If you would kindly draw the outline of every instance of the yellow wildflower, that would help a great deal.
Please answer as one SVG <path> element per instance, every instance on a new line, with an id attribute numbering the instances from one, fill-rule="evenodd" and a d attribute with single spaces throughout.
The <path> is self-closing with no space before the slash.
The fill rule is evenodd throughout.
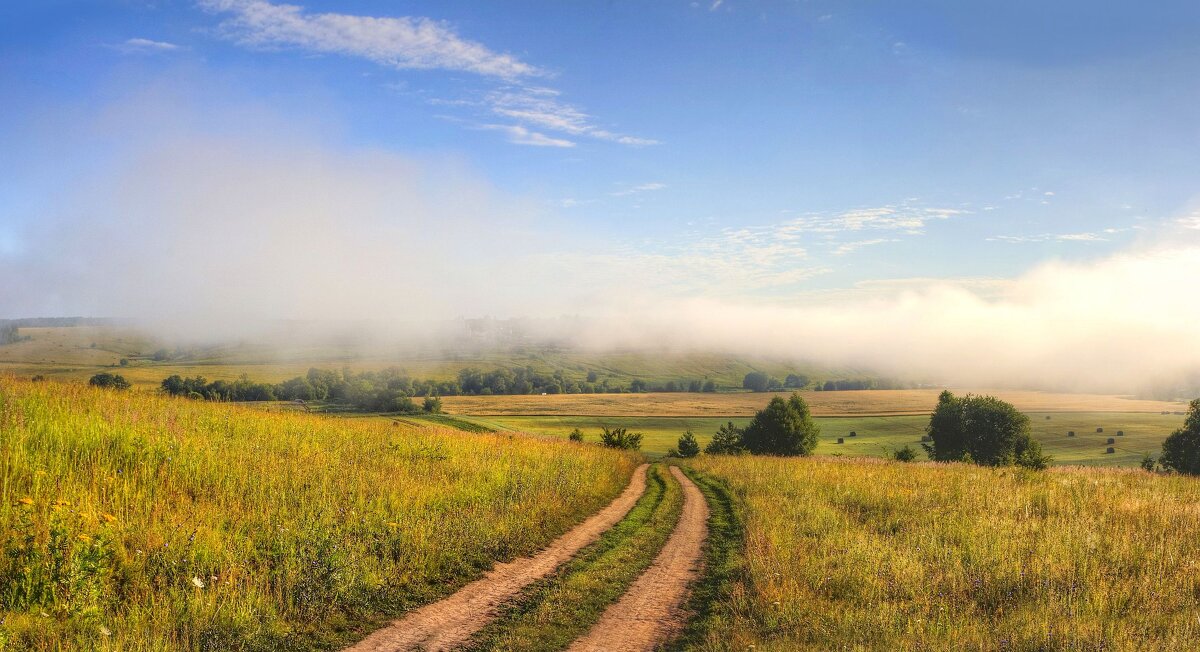
<path id="1" fill-rule="evenodd" d="M 28 506 L 33 504 L 33 499 L 29 497 L 24 497 L 18 500 L 19 504 Z"/>
<path id="2" fill-rule="evenodd" d="M 102 513 L 101 518 L 105 523 L 110 524 L 117 522 L 117 517 L 112 514 L 108 513 Z"/>
<path id="3" fill-rule="evenodd" d="M 82 534 L 77 535 L 77 539 L 82 542 L 89 543 L 94 539 L 88 535 Z"/>
<path id="4" fill-rule="evenodd" d="M 386 525 L 391 528 L 396 528 L 400 526 L 401 525 L 397 522 L 388 522 Z"/>

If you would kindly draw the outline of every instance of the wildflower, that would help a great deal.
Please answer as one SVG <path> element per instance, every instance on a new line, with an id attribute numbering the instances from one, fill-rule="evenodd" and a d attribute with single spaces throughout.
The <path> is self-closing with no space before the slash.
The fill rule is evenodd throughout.
<path id="1" fill-rule="evenodd" d="M 197 588 L 204 588 L 205 586 L 204 582 L 198 577 L 194 576 L 190 582 Z"/>
<path id="2" fill-rule="evenodd" d="M 397 522 L 388 522 L 386 525 L 391 528 L 396 528 L 400 526 L 401 525 Z"/>
<path id="3" fill-rule="evenodd" d="M 54 500 L 51 504 L 54 508 L 59 508 L 68 507 L 72 504 L 68 501 L 62 500 Z"/>
<path id="4" fill-rule="evenodd" d="M 20 499 L 19 498 L 18 503 L 22 505 L 28 506 L 33 504 L 33 499 L 29 497 L 24 497 Z"/>
<path id="5" fill-rule="evenodd" d="M 92 537 L 86 534 L 80 534 L 76 537 L 80 542 L 89 543 L 93 541 Z"/>
<path id="6" fill-rule="evenodd" d="M 107 637 L 112 635 L 112 631 L 108 628 L 104 626 L 100 626 L 99 631 L 102 635 Z"/>
<path id="7" fill-rule="evenodd" d="M 110 513 L 102 513 L 101 518 L 105 523 L 110 524 L 117 522 L 117 517 Z"/>

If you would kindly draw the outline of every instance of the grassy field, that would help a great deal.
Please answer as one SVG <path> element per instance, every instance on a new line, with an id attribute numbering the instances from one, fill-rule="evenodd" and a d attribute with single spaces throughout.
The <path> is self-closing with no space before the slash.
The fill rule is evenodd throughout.
<path id="1" fill-rule="evenodd" d="M 444 595 L 499 560 L 531 552 L 605 504 L 624 487 L 637 461 L 633 457 L 591 446 L 557 443 L 510 435 L 471 434 L 434 426 L 263 412 L 234 406 L 91 389 L 77 384 L 37 383 L 0 379 L 0 575 L 0 650 L 232 650 L 325 649 L 348 641 L 388 616 Z"/>
<path id="2" fill-rule="evenodd" d="M 907 464 L 824 458 L 795 459 L 714 457 L 690 463 L 702 476 L 721 479 L 739 499 L 745 534 L 740 566 L 719 589 L 701 628 L 691 635 L 694 650 L 956 649 L 1001 650 L 1099 649 L 1192 650 L 1200 638 L 1200 482 L 1191 478 L 1158 476 L 1136 470 L 1061 469 L 1039 472 L 955 465 Z"/>
<path id="3" fill-rule="evenodd" d="M 1034 436 L 1055 459 L 1056 464 L 1112 466 L 1136 466 L 1147 451 L 1157 455 L 1166 436 L 1183 424 L 1184 416 L 1174 414 L 1114 412 L 1029 413 Z M 583 429 L 587 441 L 598 441 L 601 427 L 625 427 L 644 434 L 643 451 L 659 456 L 675 445 L 679 436 L 689 427 L 704 446 L 718 427 L 729 420 L 742 427 L 749 422 L 749 417 L 655 417 L 489 416 L 457 418 L 500 431 L 514 431 L 547 436 L 565 437 L 576 427 Z M 822 430 L 816 454 L 880 457 L 908 444 L 920 451 L 920 440 L 929 419 L 927 414 L 921 416 L 815 417 Z M 1110 446 L 1117 450 L 1112 455 L 1104 452 Z M 1103 428 L 1105 433 L 1095 433 L 1096 428 Z M 1077 434 L 1073 437 L 1066 436 L 1069 430 Z M 1106 443 L 1109 438 L 1115 439 L 1114 445 Z"/>

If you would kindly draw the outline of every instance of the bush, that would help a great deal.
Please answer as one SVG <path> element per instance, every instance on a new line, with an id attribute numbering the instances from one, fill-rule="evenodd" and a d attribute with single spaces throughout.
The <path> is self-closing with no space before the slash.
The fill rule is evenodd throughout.
<path id="1" fill-rule="evenodd" d="M 791 397 L 785 401 L 782 397 L 777 396 L 771 399 L 766 408 L 758 412 L 742 434 L 742 442 L 746 450 L 754 454 L 762 454 L 788 456 L 808 455 L 815 449 L 820 428 L 812 421 L 808 407 L 799 394 L 793 393 Z"/>
<path id="2" fill-rule="evenodd" d="M 724 455 L 735 455 L 745 452 L 743 441 L 743 432 L 731 422 L 728 422 L 717 430 L 709 444 L 704 449 L 705 454 Z"/>
<path id="3" fill-rule="evenodd" d="M 1157 464 L 1155 459 L 1148 451 L 1143 457 L 1139 465 L 1144 471 L 1153 472 L 1155 469 Z"/>
<path id="4" fill-rule="evenodd" d="M 770 377 L 765 373 L 756 371 L 745 374 L 743 382 L 743 388 L 756 392 L 764 392 L 768 390 L 770 386 Z"/>
<path id="5" fill-rule="evenodd" d="M 916 460 L 917 455 L 917 451 L 907 444 L 905 446 L 895 451 L 892 456 L 892 459 L 901 462 L 912 462 Z"/>
<path id="6" fill-rule="evenodd" d="M 423 410 L 427 413 L 441 413 L 442 409 L 442 402 L 440 397 L 434 396 L 426 396 L 423 402 Z"/>
<path id="7" fill-rule="evenodd" d="M 1159 462 L 1163 468 L 1185 474 L 1192 475 L 1200 475 L 1200 397 L 1190 402 L 1188 414 L 1183 427 L 1175 431 L 1164 441 Z"/>
<path id="8" fill-rule="evenodd" d="M 100 373 L 93 376 L 89 379 L 89 385 L 96 387 L 116 389 L 119 390 L 128 390 L 132 385 L 122 376 L 118 374 L 104 373 Z"/>
<path id="9" fill-rule="evenodd" d="M 584 442 L 584 433 L 578 428 L 574 428 L 568 437 L 570 441 L 579 442 Z"/>
<path id="10" fill-rule="evenodd" d="M 601 434 L 601 444 L 606 447 L 627 450 L 640 450 L 641 443 L 643 435 L 639 433 L 628 433 L 626 428 L 615 428 L 611 429 L 604 427 Z"/>
<path id="11" fill-rule="evenodd" d="M 1028 417 L 1008 403 L 991 396 L 973 396 L 955 397 L 950 391 L 943 391 L 926 429 L 931 443 L 922 444 L 932 460 L 940 461 L 968 461 L 987 466 L 1019 465 L 1035 469 L 1044 469 L 1052 459 L 1043 454 L 1039 443 L 1032 439 Z"/>
<path id="12" fill-rule="evenodd" d="M 689 458 L 697 456 L 700 452 L 700 447 L 694 435 L 691 430 L 687 430 L 678 440 L 676 452 L 678 457 L 685 458 Z"/>

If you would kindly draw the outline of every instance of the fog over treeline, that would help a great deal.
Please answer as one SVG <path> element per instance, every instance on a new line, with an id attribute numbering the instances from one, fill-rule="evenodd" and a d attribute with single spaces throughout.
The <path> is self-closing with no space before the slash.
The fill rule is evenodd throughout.
<path id="1" fill-rule="evenodd" d="M 147 91 L 95 121 L 70 127 L 52 141 L 65 150 L 87 143 L 104 145 L 101 156 L 69 174 L 0 233 L 0 317 L 87 315 L 135 320 L 170 342 L 214 342 L 247 339 L 281 342 L 280 323 L 303 324 L 294 337 L 352 333 L 357 346 L 395 351 L 398 342 L 434 344 L 460 335 L 443 330 L 470 317 L 496 316 L 489 329 L 520 323 L 524 337 L 592 350 L 642 349 L 672 353 L 703 351 L 809 360 L 825 365 L 872 369 L 889 376 L 964 385 L 998 385 L 1123 392 L 1196 383 L 1200 362 L 1200 303 L 1195 299 L 1200 270 L 1200 231 L 1164 219 L 1128 250 L 1085 261 L 1042 263 L 1013 278 L 884 280 L 839 290 L 742 298 L 681 288 L 668 282 L 693 269 L 668 256 L 637 255 L 616 244 L 578 236 L 545 204 L 499 192 L 454 157 L 404 157 L 391 152 L 335 146 L 319 127 L 279 123 L 277 117 L 249 106 L 227 115 L 198 115 L 170 93 Z M 64 129 L 49 119 L 41 129 Z"/>

